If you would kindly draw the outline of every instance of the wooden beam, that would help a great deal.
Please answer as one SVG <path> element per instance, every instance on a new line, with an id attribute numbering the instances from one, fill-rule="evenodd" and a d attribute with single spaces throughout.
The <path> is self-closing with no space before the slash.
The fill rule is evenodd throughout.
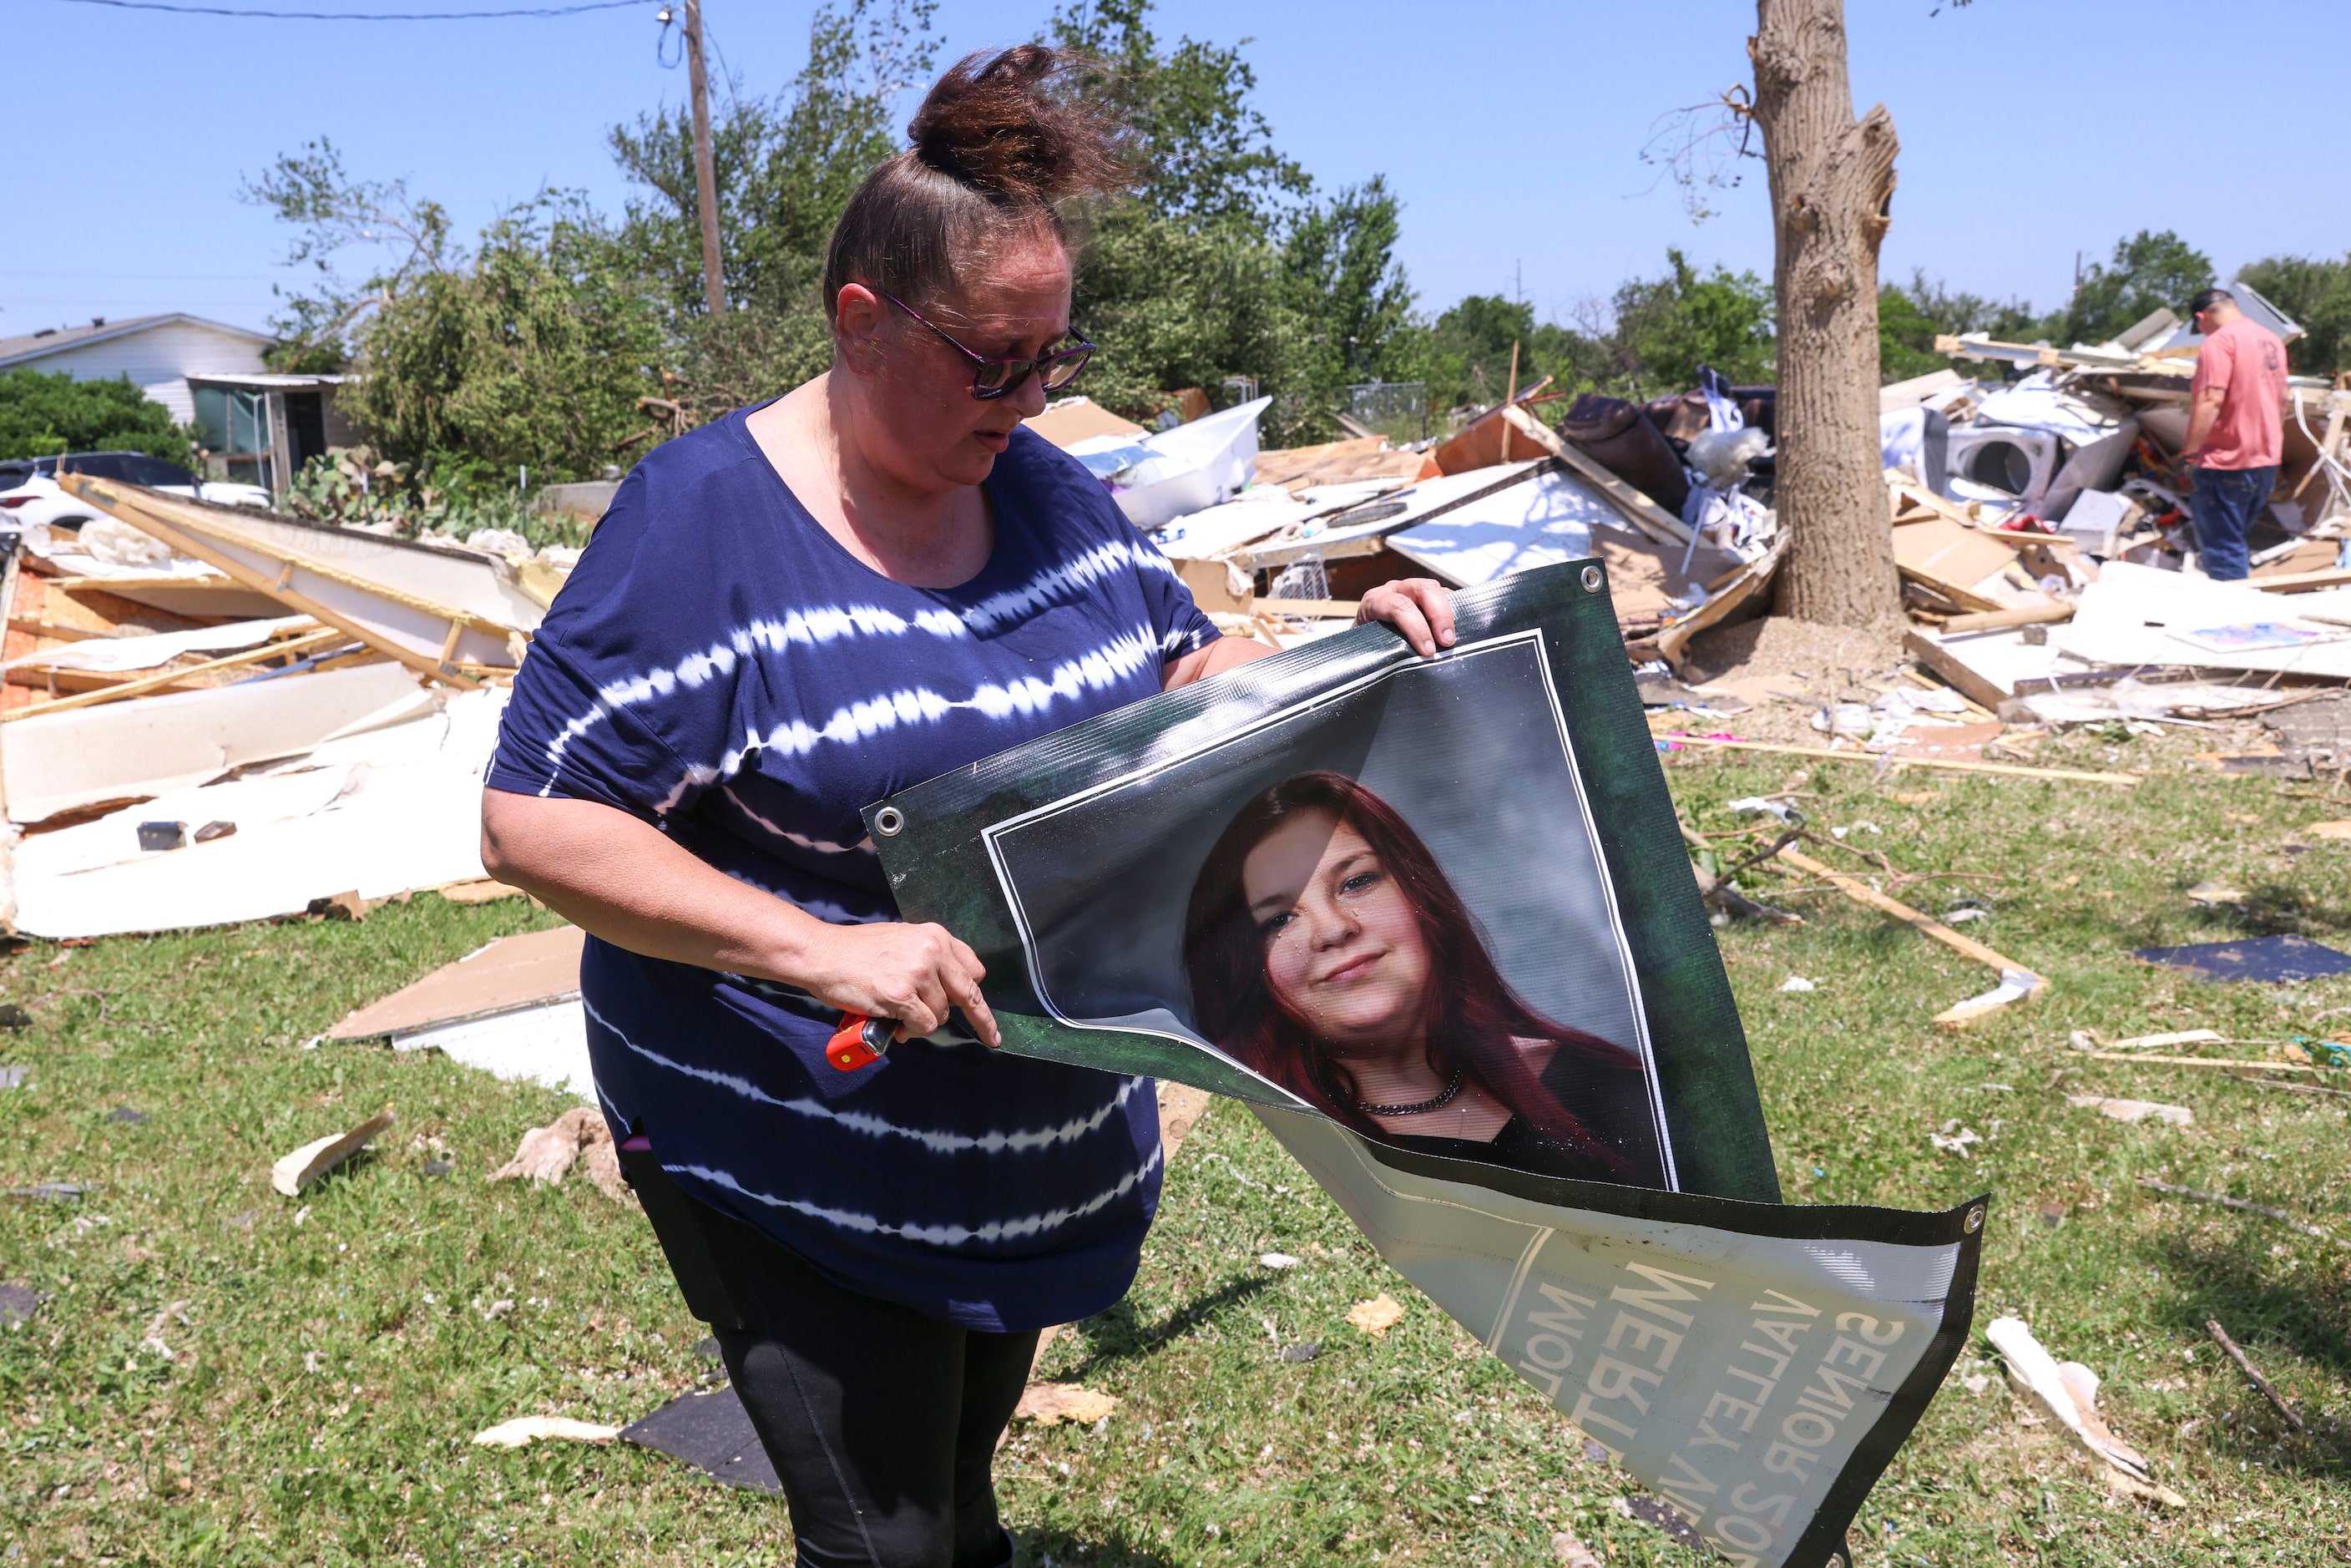
<path id="1" fill-rule="evenodd" d="M 179 670 L 162 673 L 105 688 L 0 713 L 0 724 L 56 712 L 157 692 L 190 678 L 249 664 L 277 655 L 297 653 L 331 643 L 347 640 L 353 634 L 331 625 L 287 641 L 269 643 Z"/>
<path id="2" fill-rule="evenodd" d="M 1970 612 L 1988 613 L 2005 608 L 1997 601 L 1921 569 L 1897 560 L 1897 571 L 1904 580 L 1914 582 Z"/>
<path id="3" fill-rule="evenodd" d="M 480 683 L 461 674 L 444 670 L 433 657 L 419 653 L 394 640 L 339 614 L 305 594 L 279 587 L 267 575 L 256 570 L 190 531 L 154 516 L 138 515 L 137 504 L 82 475 L 59 475 L 58 486 L 155 538 L 181 554 L 207 562 L 235 580 L 374 648 L 428 677 L 462 689 L 474 689 Z M 474 619 L 461 612 L 428 606 L 439 618 Z M 384 597 L 405 602 L 408 596 L 385 593 Z M 371 591 L 381 591 L 379 585 L 363 584 Z"/>
<path id="4" fill-rule="evenodd" d="M 2128 788 L 2142 783 L 2140 775 L 2026 767 L 1888 753 L 1844 751 L 1675 734 L 1663 737 L 1687 746 L 1751 751 L 1845 762 L 1888 766 L 1895 770 L 1914 768 L 2063 781 L 2093 782 Z"/>
<path id="5" fill-rule="evenodd" d="M 2076 608 L 2072 602 L 2053 601 L 2048 604 L 1967 613 L 1951 617 L 1942 629 L 1946 633 L 2010 629 L 2027 625 L 2062 622 L 2072 620 Z"/>
<path id="6" fill-rule="evenodd" d="M 2208 1069 L 2252 1069 L 2269 1071 L 2315 1073 L 2318 1070 L 2315 1065 L 2256 1060 L 2199 1058 L 2118 1051 L 2094 1051 L 2085 1054 L 2095 1060 Z"/>
<path id="7" fill-rule="evenodd" d="M 2246 586 L 2271 592 L 2288 593 L 2351 584 L 2351 570 L 2338 568 L 2268 577 L 2250 577 L 2244 580 Z"/>
<path id="8" fill-rule="evenodd" d="M 53 696 L 61 692 L 76 695 L 105 690 L 145 675 L 23 665 L 7 671 L 1 677 L 7 685 L 31 688 Z"/>
<path id="9" fill-rule="evenodd" d="M 1686 645 L 1697 634 L 1722 622 L 1741 604 L 1763 592 L 1771 585 L 1784 551 L 1776 545 L 1768 553 L 1745 566 L 1720 591 L 1713 593 L 1705 602 L 1671 623 L 1656 638 L 1661 656 L 1679 674 L 1683 666 Z"/>
<path id="10" fill-rule="evenodd" d="M 1321 619 L 1353 618 L 1359 613 L 1361 601 L 1356 600 L 1315 600 L 1267 598 L 1254 601 L 1257 609 L 1278 615 L 1292 615 Z"/>
<path id="11" fill-rule="evenodd" d="M 2046 984 L 2044 979 L 2031 969 L 1855 879 L 1803 854 L 1792 846 L 1782 850 L 1775 858 L 1830 883 L 1847 896 L 1912 926 L 1922 935 L 2003 974 L 2015 973 L 2032 977 L 2034 983 Z"/>
<path id="12" fill-rule="evenodd" d="M 1512 405 L 1503 410 L 1503 419 L 1594 488 L 1640 531 L 1660 543 L 1687 545 L 1693 534 L 1686 524 L 1520 408 Z"/>

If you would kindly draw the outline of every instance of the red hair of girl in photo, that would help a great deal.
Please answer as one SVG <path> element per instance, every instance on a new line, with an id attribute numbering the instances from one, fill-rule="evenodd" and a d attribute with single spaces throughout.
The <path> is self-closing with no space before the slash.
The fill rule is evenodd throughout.
<path id="1" fill-rule="evenodd" d="M 1546 1090 L 1514 1040 L 1541 1040 L 1584 1058 L 1592 1070 L 1641 1071 L 1633 1054 L 1598 1037 L 1548 1020 L 1520 998 L 1499 973 L 1469 911 L 1416 831 L 1381 797 L 1343 774 L 1325 770 L 1301 773 L 1259 794 L 1238 813 L 1213 847 L 1196 883 L 1186 921 L 1185 953 L 1196 1023 L 1203 1034 L 1251 1069 L 1343 1124 L 1377 1139 L 1387 1133 L 1362 1110 L 1353 1077 L 1274 996 L 1267 981 L 1263 938 L 1249 910 L 1242 872 L 1249 854 L 1280 825 L 1299 815 L 1323 813 L 1360 834 L 1409 902 L 1428 950 L 1430 982 L 1421 1008 L 1429 1065 L 1444 1080 L 1456 1069 L 1531 1124 L 1545 1141 L 1594 1157 L 1635 1180 L 1631 1166 Z"/>

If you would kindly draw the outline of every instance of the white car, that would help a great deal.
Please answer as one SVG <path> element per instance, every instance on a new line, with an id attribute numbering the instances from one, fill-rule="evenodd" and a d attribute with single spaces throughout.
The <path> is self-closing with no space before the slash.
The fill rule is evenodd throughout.
<path id="1" fill-rule="evenodd" d="M 271 508 L 269 491 L 252 484 L 199 480 L 182 465 L 136 453 L 105 452 L 0 461 L 0 530 L 40 524 L 74 529 L 99 514 L 89 505 L 59 487 L 54 476 L 61 461 L 68 471 L 221 504 Z"/>

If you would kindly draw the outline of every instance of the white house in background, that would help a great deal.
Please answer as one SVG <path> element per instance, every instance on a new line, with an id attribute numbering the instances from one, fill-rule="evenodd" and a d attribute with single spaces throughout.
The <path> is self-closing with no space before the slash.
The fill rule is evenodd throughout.
<path id="1" fill-rule="evenodd" d="M 182 312 L 59 329 L 0 340 L 0 374 L 21 368 L 82 380 L 128 378 L 178 423 L 195 426 L 198 444 L 206 449 L 208 476 L 259 484 L 278 494 L 309 457 L 357 441 L 333 404 L 340 376 L 272 374 L 262 359 L 270 336 Z"/>
<path id="2" fill-rule="evenodd" d="M 87 326 L 47 329 L 26 336 L 0 339 L 0 372 L 26 367 L 49 374 L 65 372 L 78 380 L 110 380 L 125 375 L 151 399 L 168 408 L 176 423 L 193 423 L 196 417 L 190 376 L 205 374 L 256 375 L 267 372 L 263 355 L 270 336 L 181 312 L 112 321 L 99 318 Z"/>

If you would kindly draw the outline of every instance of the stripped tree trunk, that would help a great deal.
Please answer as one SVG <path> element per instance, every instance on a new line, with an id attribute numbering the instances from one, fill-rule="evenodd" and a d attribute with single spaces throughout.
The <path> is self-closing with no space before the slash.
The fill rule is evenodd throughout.
<path id="1" fill-rule="evenodd" d="M 1749 47 L 1755 71 L 1754 117 L 1763 139 L 1775 224 L 1778 329 L 1777 510 L 1790 540 L 1780 580 L 1780 612 L 1799 620 L 1852 627 L 1896 622 L 1901 613 L 1877 421 L 1878 361 L 1877 257 L 1889 220 L 1897 141 L 1890 115 L 1881 103 L 1855 121 L 1848 80 L 1843 0 L 1758 0 L 1759 27 Z"/>

